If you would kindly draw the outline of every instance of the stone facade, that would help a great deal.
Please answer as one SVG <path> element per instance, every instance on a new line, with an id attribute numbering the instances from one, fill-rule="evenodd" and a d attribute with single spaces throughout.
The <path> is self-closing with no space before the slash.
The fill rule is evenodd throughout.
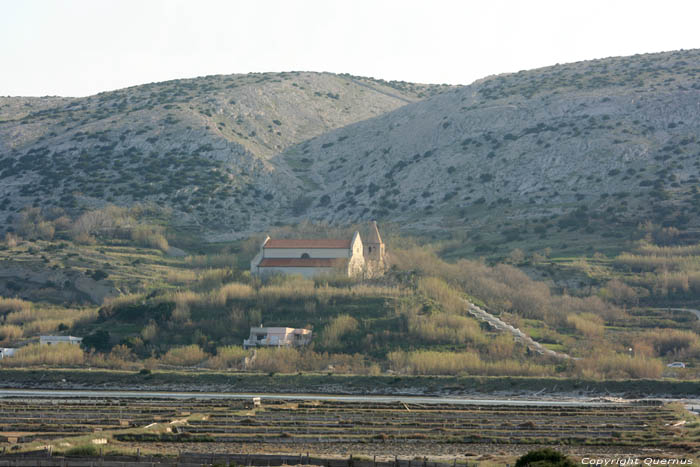
<path id="1" fill-rule="evenodd" d="M 352 277 L 369 277 L 377 275 L 384 267 L 384 247 L 375 222 L 371 226 L 367 244 L 363 244 L 360 233 L 356 231 L 350 240 L 324 239 L 271 239 L 268 235 L 261 245 L 260 251 L 251 262 L 251 273 L 255 275 L 290 274 L 297 274 L 306 277 L 313 277 L 324 274 L 340 274 Z"/>

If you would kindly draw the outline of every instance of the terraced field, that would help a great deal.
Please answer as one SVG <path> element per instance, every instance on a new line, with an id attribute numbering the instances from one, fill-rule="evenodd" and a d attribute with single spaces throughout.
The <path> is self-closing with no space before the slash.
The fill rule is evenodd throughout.
<path id="1" fill-rule="evenodd" d="M 84 398 L 9 398 L 0 400 L 0 450 L 10 452 L 41 448 L 62 451 L 96 442 L 107 451 L 170 454 L 189 452 L 260 454 L 265 453 L 314 453 L 319 455 L 430 456 L 450 459 L 490 455 L 512 456 L 544 445 L 555 446 L 576 456 L 594 453 L 651 455 L 696 456 L 698 451 L 697 421 L 678 405 L 656 402 L 566 406 L 437 404 L 265 400 L 256 408 L 249 400 L 166 399 Z"/>

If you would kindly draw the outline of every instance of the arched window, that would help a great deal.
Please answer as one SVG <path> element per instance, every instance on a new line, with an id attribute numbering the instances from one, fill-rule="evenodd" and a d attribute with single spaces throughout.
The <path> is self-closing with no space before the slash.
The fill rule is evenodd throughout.
<path id="1" fill-rule="evenodd" d="M 307 253 L 303 253 L 301 256 L 302 259 L 309 259 L 310 257 L 311 256 Z"/>

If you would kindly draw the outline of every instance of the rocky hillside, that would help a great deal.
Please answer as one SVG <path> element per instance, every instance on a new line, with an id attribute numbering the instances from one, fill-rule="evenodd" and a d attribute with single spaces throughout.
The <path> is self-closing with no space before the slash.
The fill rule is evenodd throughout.
<path id="1" fill-rule="evenodd" d="M 532 236 L 545 239 L 557 231 L 613 236 L 620 235 L 620 227 L 633 227 L 643 220 L 680 227 L 699 226 L 700 126 L 700 51 L 694 50 L 575 63 L 487 78 L 377 117 L 338 129 L 285 151 L 274 163 L 287 164 L 309 181 L 307 197 L 314 198 L 308 216 L 339 222 L 375 217 L 400 221 L 403 226 L 426 230 L 467 229 L 478 237 L 492 231 L 489 241 L 496 244 Z"/>
<path id="2" fill-rule="evenodd" d="M 454 88 L 379 81 L 345 75 L 294 73 L 218 76 L 145 85 L 81 99 L 0 99 L 0 215 L 14 215 L 23 205 L 61 206 L 70 210 L 107 202 L 119 204 L 148 201 L 172 207 L 179 221 L 230 237 L 263 230 L 276 223 L 292 223 L 309 218 L 341 223 L 377 218 L 421 231 L 466 230 L 474 248 L 487 250 L 524 242 L 587 238 L 594 244 L 602 237 L 623 237 L 641 221 L 687 228 L 699 225 L 700 129 L 700 51 L 692 50 L 581 62 L 486 78 L 467 86 Z"/>
<path id="3" fill-rule="evenodd" d="M 444 87 L 375 80 L 347 75 L 292 72 L 280 73 L 216 76 L 143 85 L 84 98 L 0 98 L 0 219 L 4 219 L 28 205 L 63 208 L 72 211 L 106 203 L 126 205 L 136 202 L 152 202 L 173 208 L 182 222 L 199 224 L 213 230 L 242 230 L 260 228 L 270 221 L 254 215 L 258 211 L 271 212 L 289 204 L 288 195 L 301 189 L 299 178 L 269 161 L 270 157 L 289 147 L 334 129 L 381 114 L 440 92 Z"/>

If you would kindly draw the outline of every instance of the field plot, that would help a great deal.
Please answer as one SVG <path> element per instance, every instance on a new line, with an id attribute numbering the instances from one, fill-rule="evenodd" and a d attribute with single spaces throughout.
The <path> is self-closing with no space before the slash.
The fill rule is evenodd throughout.
<path id="1" fill-rule="evenodd" d="M 597 406 L 478 405 L 316 401 L 263 400 L 257 408 L 249 400 L 65 398 L 10 398 L 0 400 L 0 449 L 10 452 L 47 447 L 58 453 L 97 442 L 105 452 L 135 452 L 172 455 L 184 452 L 229 453 L 309 453 L 321 455 L 408 456 L 431 456 L 435 458 L 493 455 L 516 455 L 543 445 L 554 446 L 573 455 L 589 455 L 593 453 L 689 456 L 696 456 L 699 443 L 698 422 L 677 404 L 646 403 L 601 404 Z"/>

